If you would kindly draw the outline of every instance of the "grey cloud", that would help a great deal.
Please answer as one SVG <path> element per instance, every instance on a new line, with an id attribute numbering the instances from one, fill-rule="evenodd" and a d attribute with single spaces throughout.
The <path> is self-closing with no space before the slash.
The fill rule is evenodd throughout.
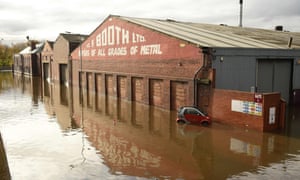
<path id="1" fill-rule="evenodd" d="M 246 3 L 244 8 L 245 8 L 246 13 L 252 16 L 253 17 L 263 17 L 274 18 L 282 16 L 299 16 L 300 14 L 299 7 L 300 9 L 300 1 L 298 0 L 291 0 L 287 1 L 277 0 L 267 0 L 263 1 L 255 1 L 255 4 L 253 1 L 249 1 L 249 3 Z"/>
<path id="2" fill-rule="evenodd" d="M 34 1 L 29 0 L 25 2 L 6 1 L 5 3 L 0 0 L 0 32 L 4 31 L 8 34 L 15 33 L 23 33 L 32 32 L 41 37 L 51 33 L 51 38 L 57 33 L 67 31 L 78 33 L 90 33 L 110 14 L 135 17 L 164 19 L 168 18 L 180 21 L 188 21 L 204 23 L 219 24 L 238 25 L 239 13 L 239 5 L 238 0 L 231 0 L 227 1 L 221 0 L 188 0 L 184 1 L 180 0 L 155 0 L 151 1 L 125 0 L 96 1 L 92 0 L 65 1 L 57 0 Z M 279 24 L 284 20 L 292 26 L 296 27 L 296 23 L 288 22 L 292 15 L 294 21 L 298 19 L 300 12 L 298 9 L 300 6 L 300 0 L 289 0 L 285 2 L 278 0 L 244 0 L 244 8 L 245 24 L 251 27 L 264 27 L 268 24 Z M 13 16 L 12 18 L 7 15 Z"/>
<path id="3" fill-rule="evenodd" d="M 17 21 L 10 21 L 12 20 L 3 21 L 2 19 L 1 24 L 1 31 L 5 31 L 10 32 L 13 34 L 16 34 L 27 31 L 30 29 L 34 28 L 38 28 L 39 27 L 38 25 L 31 22 Z"/>

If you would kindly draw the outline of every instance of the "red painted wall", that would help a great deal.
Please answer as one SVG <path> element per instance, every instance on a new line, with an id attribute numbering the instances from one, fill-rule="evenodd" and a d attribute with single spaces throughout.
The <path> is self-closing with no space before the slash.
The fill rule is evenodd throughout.
<path id="1" fill-rule="evenodd" d="M 150 98 L 149 96 L 150 92 L 149 83 L 151 79 L 161 80 L 163 83 L 162 97 L 160 100 L 159 107 L 170 108 L 170 81 L 176 81 L 185 82 L 187 86 L 187 91 L 189 96 L 186 103 L 189 105 L 193 104 L 193 94 L 194 90 L 193 81 L 195 75 L 203 65 L 203 56 L 201 50 L 195 45 L 138 25 L 123 20 L 118 17 L 109 16 L 77 49 L 72 52 L 72 72 L 73 86 L 77 86 L 79 81 L 78 76 L 81 69 L 85 73 L 101 74 L 103 78 L 112 74 L 112 84 L 104 83 L 100 89 L 104 88 L 106 93 L 111 96 L 118 96 L 117 77 L 121 76 L 127 78 L 127 97 L 123 97 L 132 101 L 132 87 L 131 78 L 144 78 L 143 85 L 145 91 L 142 98 L 137 101 L 149 104 Z M 79 55 L 82 51 L 82 56 Z"/>
<path id="2" fill-rule="evenodd" d="M 199 56 L 199 48 L 186 42 L 174 38 L 135 24 L 124 21 L 114 16 L 109 16 L 82 44 L 82 56 L 83 60 L 136 60 L 134 59 L 143 60 L 149 60 L 184 59 L 193 59 Z M 79 46 L 72 54 L 72 59 L 80 59 L 80 49 Z"/>

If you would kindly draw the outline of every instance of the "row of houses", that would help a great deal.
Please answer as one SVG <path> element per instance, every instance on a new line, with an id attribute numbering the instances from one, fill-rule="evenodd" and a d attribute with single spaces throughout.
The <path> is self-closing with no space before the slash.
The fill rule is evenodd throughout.
<path id="1" fill-rule="evenodd" d="M 286 104 L 299 104 L 300 90 L 300 33 L 272 30 L 194 23 L 171 20 L 148 19 L 109 15 L 90 35 L 70 34 L 60 34 L 54 43 L 47 41 L 41 44 L 34 44 L 16 55 L 14 66 L 15 73 L 42 77 L 47 80 L 72 87 L 80 87 L 83 92 L 114 97 L 157 107 L 174 110 L 183 105 L 193 105 L 201 108 L 208 113 L 217 121 L 258 129 L 264 131 L 282 128 L 285 124 L 284 118 Z"/>

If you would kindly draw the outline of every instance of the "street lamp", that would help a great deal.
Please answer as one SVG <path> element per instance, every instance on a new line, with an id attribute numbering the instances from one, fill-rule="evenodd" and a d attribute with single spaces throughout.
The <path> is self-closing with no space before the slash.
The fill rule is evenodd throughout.
<path id="1" fill-rule="evenodd" d="M 242 22 L 243 18 L 243 0 L 240 0 L 240 18 L 239 27 L 242 27 L 243 26 Z"/>

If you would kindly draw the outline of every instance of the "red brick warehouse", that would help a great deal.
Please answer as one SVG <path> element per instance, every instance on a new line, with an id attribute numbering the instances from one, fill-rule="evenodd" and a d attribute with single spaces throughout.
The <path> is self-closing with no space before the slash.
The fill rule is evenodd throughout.
<path id="1" fill-rule="evenodd" d="M 87 40 L 82 43 L 82 57 L 83 81 L 86 81 L 86 85 L 89 90 L 93 90 L 100 94 L 104 94 L 160 107 L 168 109 L 177 109 L 179 106 L 188 104 L 193 106 L 194 102 L 194 78 L 200 74 L 200 70 L 203 66 L 203 54 L 199 48 L 195 45 L 181 40 L 132 23 L 128 23 L 118 17 L 110 16 L 107 20 L 102 23 L 90 36 Z M 80 46 L 72 54 L 73 70 L 73 85 L 78 85 L 79 81 L 78 72 L 81 68 L 80 57 Z"/>
<path id="2" fill-rule="evenodd" d="M 300 47 L 299 34 L 280 31 L 233 27 L 229 26 L 181 22 L 170 20 L 162 20 L 124 17 L 110 15 L 94 30 L 85 41 L 71 53 L 70 64 L 72 71 L 70 77 L 71 85 L 78 87 L 78 84 L 85 89 L 87 93 L 94 93 L 98 95 L 106 95 L 168 109 L 176 110 L 181 105 L 196 105 L 208 112 L 216 120 L 262 130 L 270 130 L 280 128 L 283 123 L 284 102 L 289 103 L 293 101 L 290 93 L 300 88 L 300 84 L 297 80 L 300 75 L 299 61 L 300 57 L 299 47 Z M 291 46 L 286 47 L 285 40 L 292 36 L 294 40 Z M 255 96 L 263 97 L 260 101 L 256 103 Z M 270 74 L 265 74 L 270 67 L 277 67 L 270 70 Z M 272 99 L 270 101 L 270 93 L 275 93 Z M 227 98 L 219 98 L 226 94 Z M 277 76 L 279 72 L 281 76 Z"/>

